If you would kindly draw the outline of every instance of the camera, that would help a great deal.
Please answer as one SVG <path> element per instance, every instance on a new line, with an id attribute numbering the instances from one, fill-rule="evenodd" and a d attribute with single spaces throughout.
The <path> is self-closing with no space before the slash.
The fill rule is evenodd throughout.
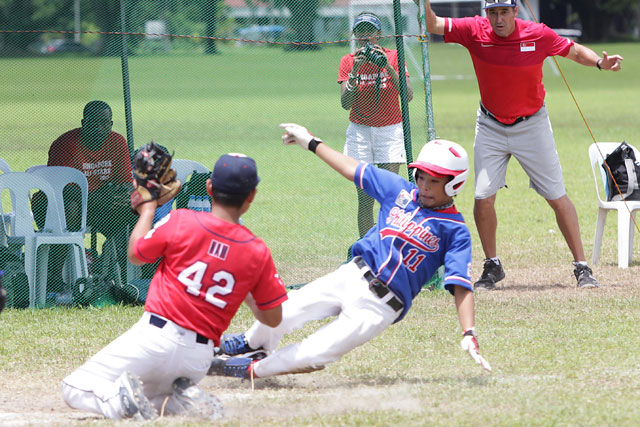
<path id="1" fill-rule="evenodd" d="M 363 50 L 361 52 L 364 57 L 370 62 L 378 66 L 379 67 L 384 67 L 387 63 L 387 59 L 385 54 L 375 49 L 375 46 L 370 42 L 365 45 Z"/>

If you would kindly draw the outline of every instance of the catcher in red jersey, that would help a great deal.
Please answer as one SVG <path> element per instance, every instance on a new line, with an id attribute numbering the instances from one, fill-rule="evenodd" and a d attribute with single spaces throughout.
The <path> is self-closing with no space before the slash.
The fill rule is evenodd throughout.
<path id="1" fill-rule="evenodd" d="M 250 307 L 258 321 L 275 328 L 282 320 L 281 304 L 287 299 L 286 290 L 276 270 L 270 252 L 265 243 L 240 224 L 239 218 L 248 210 L 256 195 L 259 180 L 255 160 L 241 154 L 226 154 L 219 158 L 207 183 L 207 190 L 213 200 L 211 212 L 200 212 L 183 209 L 173 210 L 152 228 L 152 221 L 158 200 L 150 200 L 135 207 L 140 216 L 129 240 L 128 255 L 130 262 L 140 265 L 162 260 L 151 282 L 143 316 L 135 325 L 64 379 L 62 383 L 63 398 L 70 407 L 101 414 L 112 419 L 129 418 L 154 419 L 159 413 L 191 415 L 215 419 L 222 417 L 222 407 L 218 399 L 207 394 L 196 385 L 205 375 L 210 365 L 214 346 L 219 345 L 220 338 L 243 301 Z"/>

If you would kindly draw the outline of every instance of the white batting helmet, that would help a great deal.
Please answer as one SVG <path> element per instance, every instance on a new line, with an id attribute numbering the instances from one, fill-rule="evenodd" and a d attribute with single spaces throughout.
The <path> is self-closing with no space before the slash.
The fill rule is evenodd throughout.
<path id="1" fill-rule="evenodd" d="M 428 142 L 421 150 L 416 161 L 410 164 L 409 167 L 414 169 L 414 180 L 416 177 L 416 169 L 419 169 L 433 176 L 438 177 L 452 176 L 454 178 L 445 185 L 445 193 L 450 196 L 454 196 L 460 192 L 464 185 L 469 175 L 469 161 L 467 153 L 463 147 L 456 143 L 451 141 L 441 139 L 437 139 Z"/>

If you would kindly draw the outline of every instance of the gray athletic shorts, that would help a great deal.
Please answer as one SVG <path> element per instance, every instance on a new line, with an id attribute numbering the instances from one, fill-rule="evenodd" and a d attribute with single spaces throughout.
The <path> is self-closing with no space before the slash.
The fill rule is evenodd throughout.
<path id="1" fill-rule="evenodd" d="M 483 199 L 493 196 L 498 190 L 506 185 L 506 172 L 508 163 L 512 155 L 517 159 L 530 179 L 530 187 L 547 200 L 553 200 L 564 196 L 566 192 L 563 180 L 561 167 L 546 107 L 543 105 L 541 109 L 527 119 L 513 126 L 503 126 L 485 114 L 479 108 L 477 113 L 476 132 L 474 148 L 475 199 Z"/>
<path id="2" fill-rule="evenodd" d="M 406 154 L 405 150 L 402 123 L 380 127 L 374 127 L 366 126 L 350 122 L 346 132 L 346 140 L 344 148 L 344 154 L 358 160 L 373 164 L 390 163 L 406 163 Z"/>

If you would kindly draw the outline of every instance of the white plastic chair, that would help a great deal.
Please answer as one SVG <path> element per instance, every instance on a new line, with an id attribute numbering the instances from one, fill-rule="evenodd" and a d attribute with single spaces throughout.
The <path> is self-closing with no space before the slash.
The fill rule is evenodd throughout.
<path id="1" fill-rule="evenodd" d="M 189 176 L 194 172 L 201 173 L 205 173 L 209 172 L 209 169 L 201 163 L 197 161 L 186 159 L 172 159 L 172 166 L 176 171 L 177 179 L 180 180 L 183 185 L 185 184 Z"/>
<path id="2" fill-rule="evenodd" d="M 80 230 L 73 232 L 66 231 L 66 221 L 64 209 L 59 213 L 62 220 L 62 224 L 66 232 L 80 234 L 84 236 L 86 229 L 87 206 L 88 200 L 88 183 L 85 175 L 79 170 L 74 168 L 62 166 L 54 166 L 38 165 L 30 167 L 26 171 L 27 173 L 34 174 L 44 178 L 52 185 L 58 199 L 59 205 L 63 206 L 64 201 L 63 196 L 64 188 L 70 184 L 76 184 L 81 191 L 81 201 L 82 205 L 81 220 L 81 226 Z"/>
<path id="3" fill-rule="evenodd" d="M 620 143 L 606 142 L 600 142 L 589 147 L 589 155 L 593 173 L 598 201 L 598 212 L 592 260 L 592 264 L 596 264 L 599 258 L 607 213 L 612 210 L 617 210 L 618 216 L 618 266 L 621 268 L 627 268 L 631 262 L 632 258 L 634 231 L 634 224 L 633 219 L 640 208 L 640 201 L 606 201 L 606 193 L 604 199 L 601 195 L 599 181 L 604 190 L 606 187 L 607 172 L 603 170 L 602 166 L 605 157 L 621 144 Z M 640 160 L 640 152 L 637 148 L 633 147 L 636 158 Z"/>
<path id="4" fill-rule="evenodd" d="M 15 227 L 6 235 L 9 246 L 24 246 L 24 256 L 25 272 L 29 281 L 29 307 L 34 308 L 45 303 L 46 297 L 46 277 L 48 262 L 49 246 L 53 244 L 70 244 L 79 247 L 84 252 L 83 241 L 76 236 L 66 235 L 60 215 L 61 209 L 54 188 L 43 178 L 33 173 L 19 172 L 11 172 L 0 175 L 0 194 L 6 189 L 12 194 L 13 208 L 15 215 Z M 47 197 L 47 208 L 45 226 L 42 231 L 35 231 L 31 208 L 31 193 L 33 189 L 41 190 Z M 83 271 L 86 278 L 86 263 Z"/>
<path id="5" fill-rule="evenodd" d="M 45 164 L 37 164 L 39 165 L 34 165 L 27 168 L 25 171 L 26 172 L 30 173 L 40 169 L 46 168 L 49 166 Z"/>
<path id="6" fill-rule="evenodd" d="M 0 171 L 4 172 L 2 173 L 10 172 L 12 171 L 9 165 L 4 159 L 0 158 Z"/>
<path id="7" fill-rule="evenodd" d="M 14 216 L 13 212 L 8 212 L 1 215 L 0 219 L 3 223 L 3 229 L 6 224 L 10 224 L 12 228 L 14 226 L 13 221 Z M 4 159 L 0 158 L 0 170 L 4 173 L 11 172 L 11 169 L 8 163 Z M 6 236 L 4 237 L 0 236 L 0 245 L 6 246 Z"/>
<path id="8" fill-rule="evenodd" d="M 27 169 L 27 173 L 38 175 L 48 181 L 53 187 L 60 211 L 58 213 L 62 226 L 65 240 L 73 244 L 73 252 L 71 253 L 72 269 L 72 284 L 79 278 L 83 278 L 88 276 L 88 269 L 85 249 L 84 244 L 84 238 L 87 231 L 87 224 L 88 183 L 84 174 L 79 170 L 71 167 L 38 165 Z M 75 231 L 69 231 L 66 227 L 66 219 L 64 207 L 64 200 L 63 196 L 65 187 L 71 184 L 76 184 L 79 188 L 81 192 L 81 220 L 80 229 Z"/>

